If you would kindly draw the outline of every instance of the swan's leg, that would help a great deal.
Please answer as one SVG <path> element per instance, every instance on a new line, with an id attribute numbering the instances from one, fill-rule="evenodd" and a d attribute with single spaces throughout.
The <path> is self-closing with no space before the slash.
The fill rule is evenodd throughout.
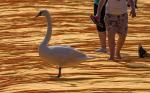
<path id="1" fill-rule="evenodd" d="M 59 67 L 58 79 L 60 76 L 61 78 L 61 69 L 63 68 Z"/>

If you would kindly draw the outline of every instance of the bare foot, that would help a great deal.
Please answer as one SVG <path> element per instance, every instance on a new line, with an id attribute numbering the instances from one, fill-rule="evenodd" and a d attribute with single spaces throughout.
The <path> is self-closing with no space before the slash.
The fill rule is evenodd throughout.
<path id="1" fill-rule="evenodd" d="M 121 56 L 117 56 L 114 58 L 118 59 L 122 59 L 122 57 Z"/>
<path id="2" fill-rule="evenodd" d="M 114 58 L 118 59 L 122 59 L 121 55 L 120 54 L 116 54 L 116 57 Z"/>
<path id="3" fill-rule="evenodd" d="M 120 60 L 113 58 L 108 58 L 108 60 L 106 61 L 113 62 L 120 62 Z"/>
<path id="4" fill-rule="evenodd" d="M 107 52 L 106 48 L 99 48 L 101 49 L 97 49 L 96 52 L 98 52 L 107 53 Z"/>
<path id="5" fill-rule="evenodd" d="M 106 59 L 109 61 L 115 61 L 115 59 L 110 57 L 111 58 Z"/>

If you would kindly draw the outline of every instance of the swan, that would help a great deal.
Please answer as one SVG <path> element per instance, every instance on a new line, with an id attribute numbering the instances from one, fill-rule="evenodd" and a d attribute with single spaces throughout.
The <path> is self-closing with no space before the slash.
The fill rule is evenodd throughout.
<path id="1" fill-rule="evenodd" d="M 43 16 L 45 16 L 47 21 L 47 27 L 48 25 L 47 32 L 44 39 L 39 46 L 39 55 L 45 62 L 49 64 L 58 66 L 58 74 L 57 76 L 58 78 L 61 77 L 61 70 L 63 66 L 67 66 L 74 65 L 86 60 L 91 59 L 91 57 L 90 57 L 85 54 L 84 54 L 77 50 L 69 46 L 62 46 L 58 45 L 54 46 L 48 46 L 48 42 L 50 41 L 52 33 L 52 27 L 51 16 L 49 12 L 47 11 L 49 10 L 41 10 L 37 15 L 36 17 Z"/>

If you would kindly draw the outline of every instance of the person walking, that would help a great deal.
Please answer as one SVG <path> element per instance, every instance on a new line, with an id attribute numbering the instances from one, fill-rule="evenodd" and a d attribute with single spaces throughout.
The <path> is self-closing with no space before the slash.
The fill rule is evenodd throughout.
<path id="1" fill-rule="evenodd" d="M 106 29 L 104 21 L 105 11 L 105 6 L 106 2 L 102 8 L 101 16 L 99 21 L 102 25 L 103 26 L 96 25 L 98 32 L 99 37 L 101 46 L 100 48 L 95 51 L 100 52 L 106 53 L 107 52 L 106 45 Z M 94 15 L 98 14 L 97 13 L 98 5 L 100 0 L 94 0 Z M 92 18 L 94 16 L 91 16 L 91 20 Z"/>
<path id="2" fill-rule="evenodd" d="M 127 5 L 126 6 L 127 1 L 125 0 L 108 0 L 106 5 L 105 22 L 106 28 L 108 32 L 108 43 L 110 54 L 109 58 L 107 59 L 110 60 L 121 59 L 121 57 L 120 52 L 123 46 L 127 35 L 128 29 L 128 22 Z M 106 2 L 106 0 L 100 0 L 100 2 L 99 2 L 96 16 L 94 18 L 98 21 L 99 21 L 101 16 L 102 16 L 101 13 L 102 13 L 102 9 Z M 130 4 L 131 4 L 131 8 L 130 15 L 132 18 L 136 17 L 136 14 L 134 2 L 133 0 L 129 0 Z M 115 43 L 115 38 L 116 32 L 119 36 L 119 37 L 116 44 Z M 118 47 L 115 47 L 116 46 Z"/>

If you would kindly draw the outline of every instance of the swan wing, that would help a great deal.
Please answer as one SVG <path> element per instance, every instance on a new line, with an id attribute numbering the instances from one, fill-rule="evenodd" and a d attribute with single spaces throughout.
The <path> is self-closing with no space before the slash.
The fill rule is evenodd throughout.
<path id="1" fill-rule="evenodd" d="M 79 51 L 71 47 L 65 46 L 52 46 L 48 47 L 48 50 L 47 50 L 49 58 L 53 59 L 53 60 L 56 64 L 69 65 L 73 64 L 73 65 L 81 62 L 82 61 L 86 60 L 87 58 L 87 56 Z"/>

